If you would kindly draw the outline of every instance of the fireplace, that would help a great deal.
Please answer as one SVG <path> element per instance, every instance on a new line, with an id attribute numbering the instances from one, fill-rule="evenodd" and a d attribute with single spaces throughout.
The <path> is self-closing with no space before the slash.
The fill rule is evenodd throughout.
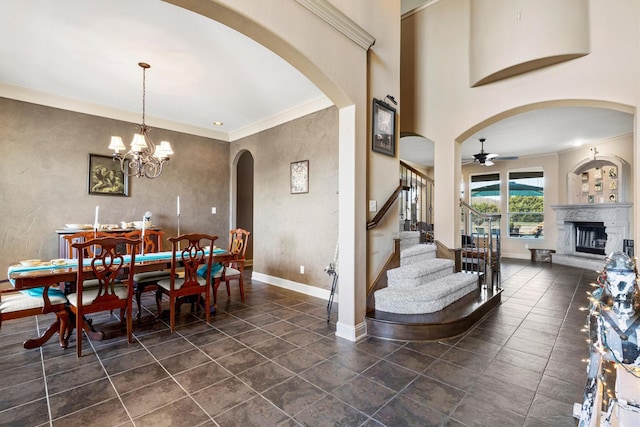
<path id="1" fill-rule="evenodd" d="M 606 229 L 603 222 L 575 222 L 574 224 L 575 240 L 575 252 L 590 254 L 605 255 L 605 250 L 607 238 Z"/>
<path id="2" fill-rule="evenodd" d="M 623 203 L 611 203 L 609 204 L 590 204 L 560 205 L 552 206 L 556 214 L 556 221 L 558 232 L 558 241 L 556 251 L 558 255 L 598 258 L 602 260 L 602 255 L 607 255 L 615 251 L 623 251 L 623 240 L 630 237 L 630 222 L 631 204 Z"/>

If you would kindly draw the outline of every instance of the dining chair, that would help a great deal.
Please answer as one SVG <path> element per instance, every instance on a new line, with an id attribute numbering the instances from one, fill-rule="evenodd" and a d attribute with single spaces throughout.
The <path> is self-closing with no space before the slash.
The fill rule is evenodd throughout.
<path id="1" fill-rule="evenodd" d="M 206 322 L 210 323 L 211 275 L 206 273 L 205 277 L 198 276 L 198 268 L 205 263 L 207 271 L 211 270 L 213 255 L 213 250 L 205 251 L 206 246 L 213 248 L 218 236 L 193 233 L 168 238 L 172 245 L 171 269 L 169 278 L 158 281 L 156 296 L 157 303 L 160 306 L 163 293 L 169 296 L 170 308 L 170 322 L 171 332 L 175 332 L 175 320 L 177 308 L 184 297 L 191 296 L 200 296 L 203 292 L 205 295 L 205 301 Z M 179 267 L 184 269 L 183 274 L 177 275 Z"/>
<path id="2" fill-rule="evenodd" d="M 133 286 L 128 285 L 132 282 L 134 276 L 136 248 L 140 241 L 118 236 L 92 239 L 71 245 L 78 251 L 78 264 L 76 286 L 75 291 L 67 295 L 70 310 L 75 316 L 77 356 L 80 357 L 82 352 L 82 330 L 89 327 L 84 320 L 85 315 L 98 312 L 120 309 L 120 322 L 126 324 L 128 342 L 132 343 L 132 296 Z M 84 266 L 85 250 L 88 246 L 96 248 L 88 266 Z M 133 247 L 129 263 L 125 263 L 124 257 L 128 244 Z M 92 331 L 87 330 L 88 334 Z"/>
<path id="3" fill-rule="evenodd" d="M 240 228 L 230 230 L 229 250 L 234 256 L 233 260 L 223 262 L 223 268 L 214 273 L 213 294 L 214 292 L 214 304 L 217 304 L 217 290 L 221 282 L 225 282 L 228 298 L 231 295 L 229 282 L 232 280 L 238 280 L 241 299 L 242 303 L 245 300 L 244 291 L 243 273 L 245 261 L 245 255 L 248 243 L 250 232 Z"/>
<path id="4" fill-rule="evenodd" d="M 47 341 L 53 333 L 59 332 L 60 336 L 60 343 L 61 347 L 66 348 L 68 328 L 68 313 L 65 308 L 67 300 L 63 292 L 46 286 L 46 287 L 31 289 L 27 291 L 20 291 L 13 289 L 4 290 L 0 292 L 0 329 L 3 321 L 27 317 L 52 312 L 56 313 L 58 330 L 53 329 L 47 330 L 41 338 L 33 341 Z M 32 347 L 25 344 L 25 348 L 32 348 Z"/>
<path id="5" fill-rule="evenodd" d="M 78 259 L 77 248 L 75 251 L 73 244 L 76 243 L 82 243 L 88 240 L 100 237 L 108 237 L 113 235 L 108 233 L 100 231 L 83 231 L 72 234 L 61 236 L 66 240 L 67 244 L 67 254 L 73 259 Z M 83 249 L 85 258 L 93 258 L 94 254 L 94 249 L 92 246 L 88 246 Z"/>
<path id="6" fill-rule="evenodd" d="M 137 308 L 137 313 L 136 318 L 140 320 L 141 314 L 141 294 L 147 290 L 152 290 L 157 289 L 158 280 L 169 279 L 171 271 L 161 270 L 155 271 L 136 273 L 133 278 L 133 285 Z M 160 230 L 145 230 L 144 237 L 144 241 L 142 245 L 145 254 L 161 252 L 164 232 Z M 142 239 L 142 230 L 135 230 L 122 235 L 125 237 Z M 159 316 L 161 309 L 160 303 L 156 299 L 157 307 L 157 316 Z M 131 248 L 128 247 L 127 252 L 131 255 Z"/>

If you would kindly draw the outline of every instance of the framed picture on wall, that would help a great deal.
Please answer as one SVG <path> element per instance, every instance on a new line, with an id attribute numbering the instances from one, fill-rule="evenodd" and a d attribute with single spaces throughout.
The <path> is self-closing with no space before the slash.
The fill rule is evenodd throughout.
<path id="1" fill-rule="evenodd" d="M 602 192 L 602 181 L 596 181 L 594 185 L 594 188 L 596 192 Z"/>
<path id="2" fill-rule="evenodd" d="M 309 163 L 308 159 L 303 161 L 298 161 L 290 163 L 290 190 L 291 194 L 300 194 L 309 192 Z"/>
<path id="3" fill-rule="evenodd" d="M 373 99 L 373 106 L 372 131 L 372 151 L 395 157 L 395 132 L 396 110 L 392 107 L 379 99 Z"/>
<path id="4" fill-rule="evenodd" d="M 594 178 L 597 179 L 602 179 L 602 169 L 598 168 L 597 167 L 594 171 Z"/>
<path id="5" fill-rule="evenodd" d="M 114 161 L 111 156 L 107 156 L 95 154 L 89 154 L 88 187 L 88 193 L 96 195 L 128 196 L 128 176 L 122 172 L 119 161 Z"/>

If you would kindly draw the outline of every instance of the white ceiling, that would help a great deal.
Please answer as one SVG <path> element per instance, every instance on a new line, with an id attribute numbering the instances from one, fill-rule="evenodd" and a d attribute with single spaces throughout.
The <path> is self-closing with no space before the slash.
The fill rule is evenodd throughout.
<path id="1" fill-rule="evenodd" d="M 633 132 L 633 115 L 626 113 L 607 109 L 587 107 L 555 107 L 526 112 L 504 119 L 487 127 L 476 133 L 463 142 L 461 148 L 461 155 L 463 162 L 473 158 L 473 154 L 478 153 L 481 147 L 480 138 L 486 138 L 484 146 L 485 152 L 498 154 L 504 157 L 518 156 L 522 157 L 561 152 Z M 400 157 L 413 163 L 428 166 L 433 165 L 433 144 L 425 138 L 417 137 L 403 137 L 400 144 Z"/>
<path id="2" fill-rule="evenodd" d="M 144 61 L 151 65 L 146 75 L 146 120 L 149 125 L 184 131 L 230 141 L 327 107 L 332 104 L 311 82 L 277 55 L 230 28 L 179 7 L 157 0 L 0 0 L 0 96 L 92 113 L 140 123 L 142 113 L 142 70 L 137 64 Z M 222 127 L 213 126 L 214 121 L 224 122 Z"/>
<path id="3" fill-rule="evenodd" d="M 312 83 L 282 59 L 252 40 L 212 20 L 159 0 L 45 0 L 0 0 L 0 96 L 17 99 L 139 123 L 142 115 L 142 70 L 137 64 L 142 61 L 151 64 L 146 76 L 146 123 L 153 127 L 161 127 L 231 141 L 328 107 L 331 103 Z M 586 144 L 633 131 L 633 115 L 603 109 L 562 107 L 528 112 L 506 119 L 479 132 L 462 145 L 462 158 L 467 159 L 480 150 L 478 138 L 486 138 L 485 151 L 506 156 L 525 156 L 560 151 L 573 147 L 578 139 Z M 424 165 L 433 164 L 433 151 L 423 138 L 403 138 L 400 145 L 400 158 Z M 404 0 L 403 8 L 420 4 L 424 0 Z M 225 125 L 215 128 L 213 121 L 221 121 Z"/>

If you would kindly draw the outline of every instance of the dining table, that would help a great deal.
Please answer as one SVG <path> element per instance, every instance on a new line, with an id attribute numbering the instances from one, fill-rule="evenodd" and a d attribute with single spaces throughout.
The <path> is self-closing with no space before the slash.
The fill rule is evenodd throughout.
<path id="1" fill-rule="evenodd" d="M 43 297 L 45 301 L 43 313 L 49 313 L 51 308 L 47 296 L 50 287 L 63 288 L 65 293 L 71 292 L 77 279 L 78 269 L 78 259 L 61 259 L 54 262 L 50 261 L 32 262 L 27 265 L 20 263 L 8 266 L 8 280 L 14 288 L 28 295 Z M 172 258 L 172 251 L 163 251 L 161 252 L 135 255 L 135 273 L 170 269 Z M 27 339 L 23 344 L 24 348 L 33 348 L 40 347 L 50 339 L 56 332 L 60 333 L 60 347 L 67 348 L 68 335 L 62 332 L 66 329 L 61 323 L 66 321 L 63 316 L 57 315 L 55 320 L 39 338 Z M 213 248 L 213 263 L 220 263 L 234 259 L 236 255 L 220 248 Z M 84 328 L 91 340 L 101 340 L 105 335 L 101 332 L 95 330 L 90 320 L 84 319 Z M 83 264 L 86 268 L 87 279 L 91 279 L 90 264 L 92 260 L 90 258 L 84 260 Z M 123 255 L 124 264 L 130 263 L 131 255 Z M 209 248 L 205 248 L 205 255 L 209 254 Z"/>

